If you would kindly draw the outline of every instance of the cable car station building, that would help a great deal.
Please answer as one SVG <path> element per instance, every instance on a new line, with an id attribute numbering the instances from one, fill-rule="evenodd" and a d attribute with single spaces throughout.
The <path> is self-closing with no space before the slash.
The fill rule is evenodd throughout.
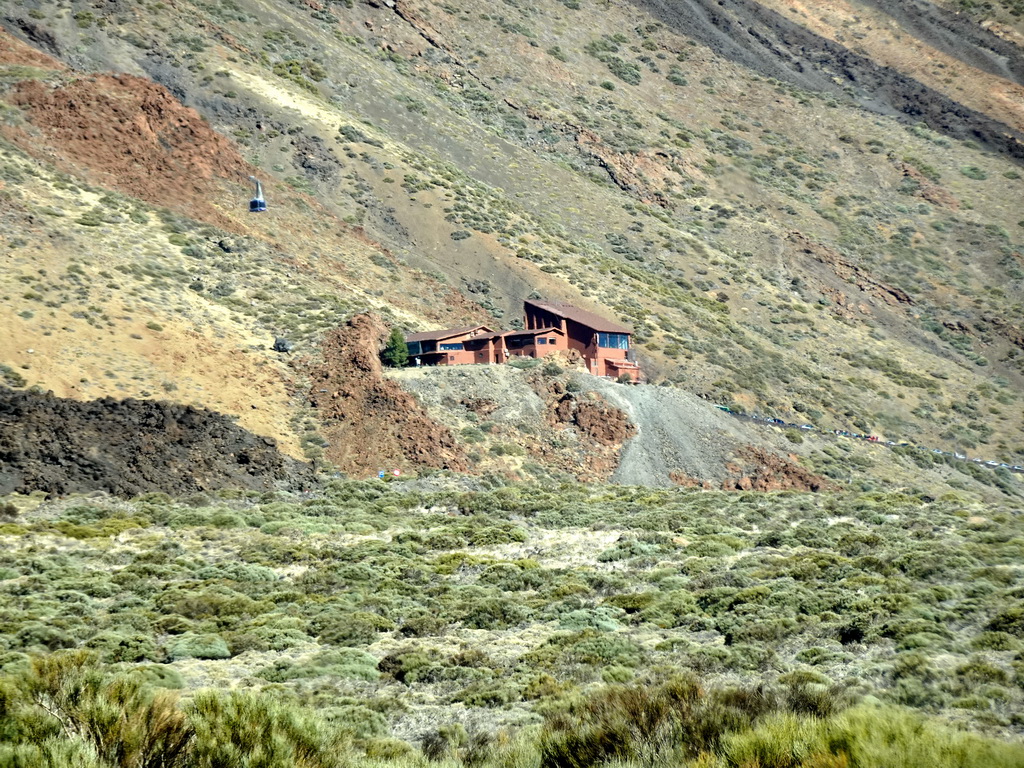
<path id="1" fill-rule="evenodd" d="M 524 304 L 524 330 L 498 331 L 484 325 L 480 325 L 410 334 L 406 339 L 411 365 L 501 364 L 515 357 L 541 358 L 558 352 L 567 353 L 574 350 L 583 359 L 589 372 L 598 376 L 617 378 L 624 375 L 638 382 L 641 374 L 630 347 L 631 330 L 623 326 L 569 304 L 528 299 Z"/>

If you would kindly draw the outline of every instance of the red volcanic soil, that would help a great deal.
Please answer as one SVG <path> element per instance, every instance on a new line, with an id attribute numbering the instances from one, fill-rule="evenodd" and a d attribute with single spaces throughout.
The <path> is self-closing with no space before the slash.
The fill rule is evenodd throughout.
<path id="1" fill-rule="evenodd" d="M 461 448 L 448 428 L 433 421 L 414 398 L 395 383 L 384 378 L 378 352 L 388 331 L 382 321 L 372 315 L 356 315 L 345 326 L 327 334 L 322 345 L 323 362 L 311 371 L 310 401 L 316 407 L 329 443 L 324 455 L 342 472 L 363 477 L 379 469 L 441 468 L 462 471 L 467 470 L 467 463 Z"/>
<path id="2" fill-rule="evenodd" d="M 196 111 L 181 104 L 164 87 L 144 79 L 128 75 L 92 75 L 55 85 L 36 80 L 20 81 L 7 96 L 8 102 L 24 111 L 34 135 L 22 130 L 8 131 L 8 137 L 29 153 L 82 176 L 89 181 L 159 205 L 183 209 L 202 201 L 207 207 L 223 181 L 245 182 L 252 171 L 228 139 L 216 133 Z"/>
<path id="3" fill-rule="evenodd" d="M 37 50 L 0 30 L 0 64 L 9 65 L 22 65 L 54 70 L 63 70 L 67 69 L 61 62 Z"/>

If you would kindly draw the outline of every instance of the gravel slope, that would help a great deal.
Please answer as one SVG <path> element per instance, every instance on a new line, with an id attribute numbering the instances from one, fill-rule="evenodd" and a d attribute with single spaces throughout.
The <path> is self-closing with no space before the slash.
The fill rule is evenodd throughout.
<path id="1" fill-rule="evenodd" d="M 581 394 L 593 392 L 624 412 L 637 428 L 637 434 L 626 442 L 610 481 L 621 484 L 666 487 L 674 485 L 673 473 L 711 482 L 716 487 L 724 480 L 737 475 L 726 466 L 746 463 L 736 455 L 739 450 L 753 446 L 784 456 L 793 452 L 795 447 L 774 430 L 734 419 L 696 396 L 676 388 L 645 385 L 625 385 L 576 372 L 565 376 Z M 509 437 L 522 428 L 520 439 L 529 439 L 536 432 L 545 430 L 545 404 L 529 384 L 526 373 L 507 366 L 460 366 L 455 368 L 411 369 L 387 372 L 436 416 L 455 428 L 463 401 L 483 398 L 496 404 L 487 419 L 510 430 Z M 574 450 L 582 447 L 573 439 Z"/>
<path id="2" fill-rule="evenodd" d="M 581 375 L 579 382 L 604 396 L 609 402 L 625 411 L 638 429 L 638 433 L 625 445 L 618 468 L 611 478 L 615 483 L 656 486 L 673 486 L 670 473 L 682 472 L 694 478 L 723 481 L 729 474 L 724 466 L 734 460 L 736 449 L 753 444 L 773 451 L 786 452 L 778 438 L 765 429 L 756 429 L 728 416 L 694 395 L 674 388 L 643 385 L 629 386 Z"/>

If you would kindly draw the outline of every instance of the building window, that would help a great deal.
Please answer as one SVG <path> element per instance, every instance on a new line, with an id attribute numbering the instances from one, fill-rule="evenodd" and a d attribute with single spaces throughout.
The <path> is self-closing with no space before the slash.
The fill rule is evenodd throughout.
<path id="1" fill-rule="evenodd" d="M 539 338 L 538 341 L 539 344 L 543 344 L 542 345 L 547 343 L 547 339 L 545 338 Z"/>
<path id="2" fill-rule="evenodd" d="M 464 348 L 463 343 L 442 343 L 439 348 L 443 351 L 450 351 L 463 350 Z"/>
<path id="3" fill-rule="evenodd" d="M 549 344 L 554 344 L 556 343 L 556 339 L 555 338 L 551 338 L 547 340 Z"/>
<path id="4" fill-rule="evenodd" d="M 599 333 L 597 334 L 598 340 L 598 346 L 602 348 L 621 349 L 629 349 L 629 335 L 618 333 Z"/>

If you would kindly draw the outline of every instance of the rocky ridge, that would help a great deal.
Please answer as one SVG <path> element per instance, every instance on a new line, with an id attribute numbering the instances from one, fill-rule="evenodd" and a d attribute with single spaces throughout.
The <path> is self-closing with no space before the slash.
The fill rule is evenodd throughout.
<path id="1" fill-rule="evenodd" d="M 55 496 L 102 491 L 124 498 L 155 491 L 177 496 L 229 487 L 256 490 L 311 488 L 316 482 L 312 468 L 279 453 L 273 439 L 250 434 L 221 414 L 169 402 L 111 398 L 82 402 L 41 394 L 0 388 L 0 494 L 42 492 Z"/>

